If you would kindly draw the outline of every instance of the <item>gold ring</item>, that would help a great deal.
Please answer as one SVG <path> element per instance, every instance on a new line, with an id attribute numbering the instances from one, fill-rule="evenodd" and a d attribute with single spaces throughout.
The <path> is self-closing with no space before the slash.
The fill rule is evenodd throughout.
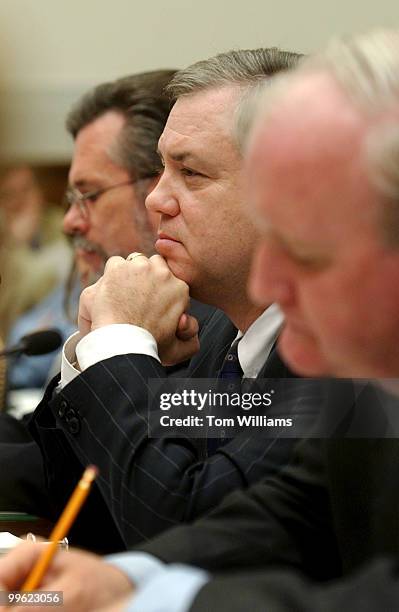
<path id="1" fill-rule="evenodd" d="M 137 252 L 132 252 L 134 253 L 130 253 L 126 258 L 126 261 L 131 261 L 136 258 L 141 256 L 146 257 L 143 253 Z"/>

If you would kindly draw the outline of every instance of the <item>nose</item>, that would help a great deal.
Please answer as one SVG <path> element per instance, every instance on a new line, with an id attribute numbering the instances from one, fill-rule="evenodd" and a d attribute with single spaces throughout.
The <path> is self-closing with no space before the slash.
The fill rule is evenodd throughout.
<path id="1" fill-rule="evenodd" d="M 145 203 L 146 207 L 150 212 L 159 213 L 163 215 L 174 217 L 179 213 L 180 209 L 178 200 L 173 188 L 173 181 L 169 174 L 164 170 L 157 184 L 147 197 Z"/>
<path id="2" fill-rule="evenodd" d="M 70 236 L 74 234 L 86 234 L 89 226 L 89 220 L 85 218 L 80 209 L 78 204 L 76 202 L 70 206 L 66 212 L 63 220 L 62 225 L 64 232 Z"/>
<path id="3" fill-rule="evenodd" d="M 292 273 L 292 266 L 286 260 L 283 254 L 279 253 L 278 247 L 274 247 L 266 240 L 259 245 L 252 262 L 251 271 L 249 279 L 248 290 L 250 297 L 259 305 L 266 306 L 272 303 L 277 303 L 283 307 L 292 306 L 295 301 L 295 277 Z"/>

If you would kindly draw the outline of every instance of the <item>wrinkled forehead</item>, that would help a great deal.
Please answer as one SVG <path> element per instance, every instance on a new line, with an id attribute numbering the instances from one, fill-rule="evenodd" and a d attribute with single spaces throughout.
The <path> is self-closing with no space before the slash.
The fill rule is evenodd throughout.
<path id="1" fill-rule="evenodd" d="M 178 99 L 172 109 L 160 140 L 164 140 L 165 135 L 172 133 L 190 138 L 199 138 L 203 135 L 210 138 L 213 134 L 216 138 L 222 138 L 233 139 L 234 112 L 241 94 L 241 88 L 234 86 L 225 86 L 212 89 L 208 89 L 182 96 Z"/>
<path id="2" fill-rule="evenodd" d="M 324 75 L 311 75 L 302 82 L 298 79 L 282 93 L 281 99 L 274 102 L 259 119 L 250 142 L 245 164 L 248 189 L 252 206 L 266 221 L 290 227 L 293 214 L 304 228 L 311 213 L 313 223 L 322 226 L 328 216 L 330 229 L 324 228 L 331 234 L 344 224 L 358 229 L 374 227 L 380 213 L 380 198 L 370 180 L 370 171 L 365 144 L 369 126 L 365 117 L 352 104 L 332 79 Z"/>
<path id="3" fill-rule="evenodd" d="M 301 159 L 316 149 L 326 153 L 342 148 L 341 155 L 345 153 L 347 144 L 364 137 L 367 126 L 367 119 L 349 99 L 332 76 L 325 72 L 306 74 L 299 73 L 287 80 L 283 87 L 270 88 L 270 98 L 266 90 L 264 97 L 264 108 L 260 107 L 255 125 L 253 142 L 259 142 L 259 138 L 265 142 L 272 138 L 277 145 L 276 154 L 289 143 Z"/>
<path id="4" fill-rule="evenodd" d="M 367 120 L 353 105 L 328 74 L 316 74 L 294 79 L 269 106 L 265 97 L 265 110 L 260 109 L 248 147 L 246 167 L 249 175 L 263 177 L 270 174 L 285 185 L 284 179 L 289 176 L 296 181 L 297 189 L 301 190 L 307 183 L 323 181 L 327 189 L 344 183 L 348 188 L 356 188 L 356 180 L 361 178 L 367 181 L 368 172 L 365 145 L 365 141 L 368 131 Z"/>

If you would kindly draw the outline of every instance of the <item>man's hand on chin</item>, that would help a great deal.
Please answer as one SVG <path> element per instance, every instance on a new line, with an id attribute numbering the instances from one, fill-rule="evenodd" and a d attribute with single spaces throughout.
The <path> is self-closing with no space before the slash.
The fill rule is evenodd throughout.
<path id="1" fill-rule="evenodd" d="M 83 335 L 107 325 L 121 323 L 135 325 L 149 331 L 155 339 L 161 361 L 166 365 L 176 364 L 189 358 L 199 350 L 198 333 L 198 324 L 196 320 L 185 313 L 189 304 L 189 288 L 187 284 L 174 276 L 161 256 L 155 255 L 149 258 L 140 254 L 129 260 L 118 257 L 112 257 L 108 260 L 102 277 L 93 285 L 85 289 L 81 294 L 79 310 L 79 330 Z"/>

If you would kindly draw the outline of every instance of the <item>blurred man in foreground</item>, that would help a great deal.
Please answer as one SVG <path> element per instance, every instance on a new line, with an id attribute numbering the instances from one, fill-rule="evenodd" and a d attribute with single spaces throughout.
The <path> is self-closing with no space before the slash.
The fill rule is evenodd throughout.
<path id="1" fill-rule="evenodd" d="M 399 322 L 397 198 L 398 182 L 396 158 L 399 147 L 399 32 L 380 32 L 337 42 L 273 88 L 260 105 L 254 133 L 250 139 L 247 169 L 258 222 L 264 233 L 253 271 L 251 292 L 258 301 L 278 299 L 289 321 L 281 343 L 285 356 L 303 372 L 398 376 L 397 353 Z M 87 570 L 86 582 L 80 582 L 80 593 L 93 593 L 99 584 L 99 604 L 110 603 L 109 610 L 126 609 L 127 576 L 138 590 L 127 609 L 156 611 L 161 592 L 163 610 L 338 610 L 396 610 L 399 599 L 399 584 L 397 572 L 399 495 L 395 480 L 399 467 L 398 440 L 311 440 L 299 446 L 295 462 L 279 475 L 242 492 L 235 492 L 207 517 L 190 526 L 177 528 L 111 563 L 123 570 L 118 574 L 104 563 L 83 555 L 72 559 L 60 554 L 45 584 L 46 588 L 63 588 L 73 599 L 80 571 Z M 18 550 L 0 564 L 0 578 L 7 588 L 16 588 L 23 580 L 38 550 Z M 198 566 L 165 565 L 176 561 Z M 385 400 L 395 403 L 399 411 L 399 400 L 386 396 Z M 118 592 L 121 598 L 118 605 L 114 604 Z"/>

